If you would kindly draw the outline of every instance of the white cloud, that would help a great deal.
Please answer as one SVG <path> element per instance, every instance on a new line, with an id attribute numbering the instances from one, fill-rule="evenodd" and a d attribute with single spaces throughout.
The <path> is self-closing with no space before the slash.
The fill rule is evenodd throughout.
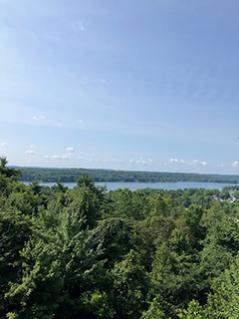
<path id="1" fill-rule="evenodd" d="M 207 161 L 193 160 L 191 163 L 191 165 L 200 166 L 207 166 L 208 162 L 207 164 Z"/>
<path id="2" fill-rule="evenodd" d="M 32 117 L 32 119 L 33 121 L 38 123 L 40 125 L 48 126 L 52 127 L 59 128 L 63 127 L 64 125 L 61 121 L 49 119 L 46 115 L 42 114 L 37 114 Z"/>
<path id="3" fill-rule="evenodd" d="M 72 154 L 68 153 L 66 154 L 52 154 L 54 155 L 47 157 L 49 158 L 57 160 L 68 160 L 72 158 Z"/>
<path id="4" fill-rule="evenodd" d="M 129 162 L 132 164 L 143 165 L 152 165 L 153 161 L 152 158 L 148 157 L 150 158 L 144 158 L 132 159 L 131 158 Z"/>
<path id="5" fill-rule="evenodd" d="M 71 146 L 67 146 L 62 154 L 55 154 L 49 155 L 45 155 L 44 158 L 50 160 L 69 160 L 73 159 L 73 156 L 75 152 L 75 148 Z"/>
<path id="6" fill-rule="evenodd" d="M 178 163 L 179 161 L 179 159 L 177 158 L 170 158 L 169 162 L 172 163 Z"/>
<path id="7" fill-rule="evenodd" d="M 235 160 L 234 162 L 233 160 L 232 166 L 236 168 L 239 168 L 239 160 Z"/>
<path id="8" fill-rule="evenodd" d="M 65 155 L 63 155 L 55 154 L 50 157 L 53 159 L 64 159 L 65 157 Z"/>
<path id="9" fill-rule="evenodd" d="M 177 164 L 175 163 L 184 164 L 186 163 L 184 159 L 180 159 L 175 157 L 174 158 L 170 158 L 169 161 L 171 164 Z"/>
<path id="10" fill-rule="evenodd" d="M 187 165 L 200 166 L 206 166 L 208 165 L 207 161 L 203 160 L 199 160 L 187 161 L 183 160 L 185 159 L 181 159 L 174 157 L 172 158 L 170 158 L 169 161 L 171 164 L 183 164 Z"/>
<path id="11" fill-rule="evenodd" d="M 31 156 L 36 155 L 36 150 L 35 152 L 36 146 L 37 145 L 32 144 L 30 145 L 29 146 L 26 151 L 26 154 L 31 155 Z"/>
<path id="12" fill-rule="evenodd" d="M 136 162 L 134 163 L 138 164 L 142 164 L 142 165 L 146 164 L 146 161 L 143 159 L 138 159 L 134 161 Z"/>
<path id="13" fill-rule="evenodd" d="M 7 147 L 9 145 L 5 142 L 1 142 L 0 145 L 1 148 Z"/>
<path id="14" fill-rule="evenodd" d="M 190 163 L 193 165 L 198 165 L 199 163 L 199 161 L 198 160 L 194 160 Z"/>
<path id="15" fill-rule="evenodd" d="M 65 150 L 67 153 L 71 153 L 71 154 L 75 152 L 75 151 L 74 147 L 70 146 L 68 146 L 68 148 L 67 146 Z"/>
<path id="16" fill-rule="evenodd" d="M 35 121 L 44 121 L 48 118 L 44 115 L 42 114 L 38 115 L 35 115 L 31 118 Z"/>
<path id="17" fill-rule="evenodd" d="M 193 160 L 191 164 L 196 166 L 200 165 L 198 166 L 207 166 L 208 163 L 204 160 L 203 161 L 199 160 Z"/>
<path id="18" fill-rule="evenodd" d="M 36 154 L 35 150 L 31 149 L 27 149 L 29 150 L 26 150 L 26 154 L 31 155 L 32 156 Z"/>
<path id="19" fill-rule="evenodd" d="M 50 157 L 53 159 L 57 159 L 61 158 L 61 156 L 56 154 L 55 154 Z"/>

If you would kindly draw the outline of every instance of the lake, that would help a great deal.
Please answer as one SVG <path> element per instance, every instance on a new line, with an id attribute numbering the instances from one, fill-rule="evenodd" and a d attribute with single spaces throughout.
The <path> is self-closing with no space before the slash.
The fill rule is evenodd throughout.
<path id="1" fill-rule="evenodd" d="M 188 189 L 190 188 L 197 189 L 201 188 L 206 189 L 218 189 L 220 190 L 228 186 L 239 186 L 238 184 L 219 183 L 203 182 L 185 182 L 167 183 L 163 183 L 159 182 L 155 183 L 151 183 L 129 182 L 97 182 L 99 183 L 95 183 L 95 185 L 100 186 L 104 186 L 110 191 L 116 190 L 122 188 L 127 188 L 133 191 L 135 190 L 148 188 L 155 189 L 171 190 Z M 77 183 L 61 183 L 64 185 L 69 188 L 73 188 L 76 184 Z M 41 183 L 41 185 L 52 187 L 55 183 Z"/>

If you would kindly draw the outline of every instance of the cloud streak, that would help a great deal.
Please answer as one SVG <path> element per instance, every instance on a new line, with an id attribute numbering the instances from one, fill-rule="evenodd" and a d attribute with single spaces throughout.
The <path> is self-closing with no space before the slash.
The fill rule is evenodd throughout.
<path id="1" fill-rule="evenodd" d="M 45 115 L 41 114 L 39 115 L 34 115 L 32 118 L 33 120 L 38 122 L 39 120 L 40 122 L 43 121 L 47 120 L 47 117 Z"/>
<path id="2" fill-rule="evenodd" d="M 169 163 L 172 164 L 181 164 L 191 166 L 202 166 L 204 167 L 208 165 L 208 162 L 204 160 L 200 160 L 196 159 L 189 161 L 175 157 L 173 157 L 169 159 Z"/>
<path id="3" fill-rule="evenodd" d="M 27 149 L 29 150 L 26 150 L 26 154 L 29 155 L 34 156 L 32 155 L 36 155 L 36 154 L 35 150 L 31 149 Z"/>

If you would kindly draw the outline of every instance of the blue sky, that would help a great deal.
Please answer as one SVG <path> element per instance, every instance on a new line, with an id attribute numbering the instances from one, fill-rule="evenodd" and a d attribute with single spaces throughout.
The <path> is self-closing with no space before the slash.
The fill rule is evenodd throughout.
<path id="1" fill-rule="evenodd" d="M 38 166 L 109 168 L 118 169 L 198 172 L 239 173 L 239 47 L 238 40 L 239 22 L 238 17 L 239 3 L 235 0 L 226 1 L 210 0 L 123 0 L 119 1 L 107 0 L 0 0 L 0 153 L 7 156 L 11 164 Z"/>

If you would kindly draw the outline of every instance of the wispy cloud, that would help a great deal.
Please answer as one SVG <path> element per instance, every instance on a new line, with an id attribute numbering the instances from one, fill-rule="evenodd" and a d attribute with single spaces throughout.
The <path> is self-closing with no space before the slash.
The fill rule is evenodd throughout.
<path id="1" fill-rule="evenodd" d="M 30 146 L 27 148 L 25 153 L 28 155 L 32 156 L 36 155 L 36 146 L 34 144 L 30 144 L 32 145 L 28 145 Z"/>
<path id="2" fill-rule="evenodd" d="M 3 156 L 7 156 L 7 153 L 6 155 L 8 147 L 8 143 L 4 142 L 1 142 L 0 145 L 1 155 Z"/>
<path id="3" fill-rule="evenodd" d="M 202 160 L 203 161 L 199 160 L 193 160 L 191 163 L 191 165 L 198 166 L 198 165 L 201 166 L 207 166 L 208 163 L 206 162 L 208 161 Z"/>
<path id="4" fill-rule="evenodd" d="M 0 124 L 2 131 L 1 141 L 6 139 L 10 146 L 0 143 L 0 153 L 8 153 L 9 157 L 16 162 L 25 160 L 27 155 L 36 152 L 37 156 L 27 158 L 41 166 L 44 154 L 48 154 L 46 158 L 53 165 L 64 164 L 78 164 L 78 155 L 81 155 L 80 164 L 90 163 L 96 167 L 103 165 L 108 168 L 139 169 L 206 172 L 210 170 L 232 172 L 239 166 L 237 159 L 238 144 L 233 142 L 238 135 L 237 119 L 239 114 L 238 108 L 239 94 L 237 88 L 239 69 L 237 61 L 237 50 L 230 50 L 230 59 L 228 60 L 228 48 L 235 48 L 234 36 L 226 37 L 231 32 L 235 35 L 239 22 L 235 18 L 232 29 L 230 14 L 226 14 L 225 10 L 219 10 L 225 24 L 225 32 L 221 33 L 221 19 L 215 19 L 213 3 L 207 5 L 207 10 L 202 10 L 202 5 L 194 1 L 193 9 L 202 11 L 204 30 L 199 29 L 202 23 L 200 15 L 195 16 L 194 10 L 185 12 L 184 5 L 167 6 L 170 10 L 159 10 L 155 16 L 155 5 L 141 1 L 135 13 L 135 24 L 132 31 L 127 23 L 120 27 L 121 17 L 120 12 L 124 12 L 126 22 L 131 19 L 131 10 L 126 10 L 125 2 L 119 2 L 118 11 L 106 1 L 90 2 L 72 1 L 70 7 L 67 1 L 55 1 L 1 0 L 1 16 L 0 67 L 1 71 L 0 88 Z M 220 56 L 215 58 L 209 36 L 203 32 L 208 29 L 215 33 L 215 47 Z M 141 17 L 147 9 L 149 19 L 152 23 L 142 24 Z M 185 31 L 190 44 L 185 52 L 185 36 L 182 41 L 177 41 Z M 38 144 L 36 149 L 28 146 L 31 135 Z M 180 16 L 185 23 L 181 24 L 178 19 L 171 21 L 172 15 Z M 197 58 L 198 50 L 204 44 L 206 49 Z M 160 26 L 172 22 L 165 31 Z M 216 27 L 211 29 L 210 22 L 213 18 Z M 224 170 L 217 164 L 221 162 L 225 163 Z M 141 35 L 140 40 L 135 35 L 136 30 Z M 164 6 L 167 1 L 156 1 Z M 195 23 L 192 28 L 189 22 L 193 19 Z M 227 5 L 221 5 L 221 8 L 229 9 Z M 156 36 L 161 40 L 155 42 Z M 155 159 L 149 159 L 148 154 Z M 24 9 L 26 3 L 28 10 Z"/>
<path id="5" fill-rule="evenodd" d="M 152 165 L 153 163 L 153 159 L 149 157 L 150 158 L 146 158 L 140 157 L 141 158 L 134 159 L 130 159 L 130 164 L 143 165 Z"/>
<path id="6" fill-rule="evenodd" d="M 71 146 L 67 146 L 69 147 L 66 147 L 63 153 L 49 155 L 45 155 L 44 158 L 50 160 L 69 160 L 73 159 L 74 154 L 75 152 L 75 148 Z"/>
<path id="7" fill-rule="evenodd" d="M 29 150 L 26 150 L 26 154 L 31 155 L 31 156 L 36 155 L 36 154 L 35 150 L 31 149 L 27 149 Z"/>
<path id="8" fill-rule="evenodd" d="M 58 160 L 66 160 L 71 159 L 71 155 L 69 154 L 54 154 L 48 157 L 49 158 L 50 158 Z"/>
<path id="9" fill-rule="evenodd" d="M 47 120 L 47 119 L 46 115 L 40 114 L 36 115 L 35 115 L 31 118 L 35 121 L 43 121 Z"/>
<path id="10" fill-rule="evenodd" d="M 208 165 L 207 161 L 203 160 L 193 159 L 195 160 L 189 161 L 175 157 L 173 157 L 169 159 L 169 163 L 172 164 L 183 164 L 193 166 L 204 166 L 204 167 Z"/>
<path id="11" fill-rule="evenodd" d="M 181 159 L 174 157 L 172 158 L 171 159 L 170 157 L 169 162 L 173 164 L 179 163 L 177 164 L 184 164 L 187 162 L 183 159 Z"/>
<path id="12" fill-rule="evenodd" d="M 236 160 L 232 162 L 232 166 L 235 168 L 239 168 L 239 160 Z"/>
<path id="13" fill-rule="evenodd" d="M 44 114 L 37 114 L 33 116 L 32 115 L 32 120 L 38 125 L 42 125 L 47 126 L 54 127 L 58 128 L 63 127 L 63 123 L 61 121 L 55 120 L 49 118 Z"/>
<path id="14" fill-rule="evenodd" d="M 8 146 L 8 143 L 4 142 L 1 142 L 0 145 L 1 148 L 4 148 Z"/>
<path id="15" fill-rule="evenodd" d="M 69 147 L 66 147 L 65 151 L 70 154 L 71 154 L 75 153 L 75 148 L 71 146 L 67 146 Z"/>
<path id="16" fill-rule="evenodd" d="M 177 158 L 170 158 L 169 161 L 171 163 L 178 163 L 179 161 L 179 159 Z"/>

